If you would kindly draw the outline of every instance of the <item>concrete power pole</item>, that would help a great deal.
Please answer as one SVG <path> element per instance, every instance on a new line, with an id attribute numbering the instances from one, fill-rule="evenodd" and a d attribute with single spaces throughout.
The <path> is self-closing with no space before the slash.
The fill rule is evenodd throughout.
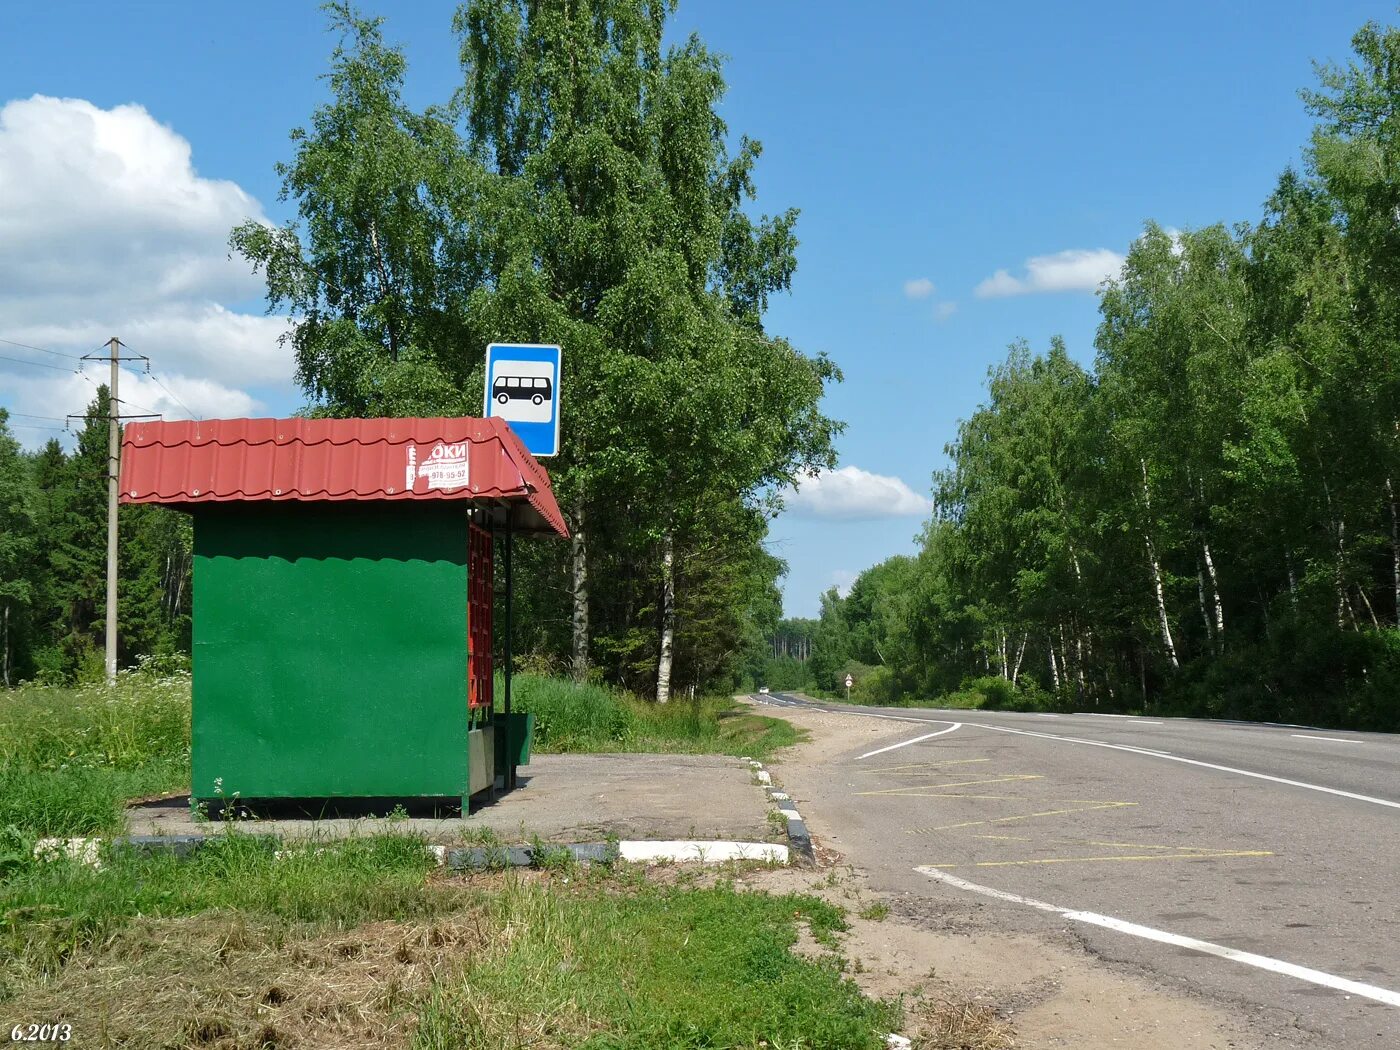
<path id="1" fill-rule="evenodd" d="M 123 343 L 115 336 L 108 341 L 106 355 L 92 354 L 82 356 L 83 361 L 107 360 L 110 368 L 108 410 L 108 506 L 105 646 L 105 668 L 108 685 L 115 682 L 117 663 L 118 537 L 119 475 L 120 460 L 121 422 L 123 418 L 149 418 L 157 414 L 151 413 L 125 417 L 121 412 L 118 390 L 120 362 L 125 361 L 145 361 L 149 372 L 149 360 L 144 354 L 122 356 Z"/>
<path id="2" fill-rule="evenodd" d="M 117 665 L 118 511 L 118 498 L 120 446 L 120 414 L 118 393 L 120 341 L 114 336 L 108 343 L 110 366 L 109 407 L 107 559 L 106 588 L 105 659 L 106 678 L 109 685 L 115 682 Z"/>

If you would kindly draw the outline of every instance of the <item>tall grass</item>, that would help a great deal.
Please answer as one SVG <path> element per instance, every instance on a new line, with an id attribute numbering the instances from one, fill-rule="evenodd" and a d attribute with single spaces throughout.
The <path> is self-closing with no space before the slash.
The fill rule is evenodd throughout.
<path id="1" fill-rule="evenodd" d="M 121 828 L 123 803 L 130 798 L 183 789 L 189 782 L 190 679 L 186 673 L 159 677 L 139 671 L 122 672 L 114 686 L 88 685 L 76 688 L 30 685 L 0 696 L 0 827 L 13 826 L 33 835 L 71 835 L 110 832 Z"/>
<path id="2" fill-rule="evenodd" d="M 798 740 L 799 734 L 787 721 L 746 713 L 727 698 L 678 699 L 662 706 L 602 687 L 529 674 L 514 676 L 512 694 L 513 710 L 534 712 L 536 748 L 543 752 L 654 752 L 739 754 L 760 757 Z M 498 704 L 503 693 L 501 682 L 497 683 Z"/>

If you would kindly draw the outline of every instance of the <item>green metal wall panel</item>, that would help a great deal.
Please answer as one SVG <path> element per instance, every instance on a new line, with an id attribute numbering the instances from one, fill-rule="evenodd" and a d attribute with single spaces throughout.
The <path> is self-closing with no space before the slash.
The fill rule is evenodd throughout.
<path id="1" fill-rule="evenodd" d="M 196 512 L 194 525 L 193 730 L 193 794 L 200 799 L 231 798 L 272 798 L 460 796 L 467 794 L 467 515 L 450 505 L 225 505 Z"/>

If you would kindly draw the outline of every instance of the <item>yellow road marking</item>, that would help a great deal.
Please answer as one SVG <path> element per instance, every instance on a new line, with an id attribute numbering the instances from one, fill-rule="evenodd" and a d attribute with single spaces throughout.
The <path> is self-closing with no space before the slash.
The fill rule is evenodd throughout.
<path id="1" fill-rule="evenodd" d="M 1015 774 L 963 781 L 945 784 L 894 788 L 860 792 L 855 794 L 859 796 L 902 795 L 920 797 L 937 794 L 949 788 L 978 785 L 1026 781 L 1037 779 L 1043 779 L 1043 775 Z"/>
<path id="2" fill-rule="evenodd" d="M 922 770 L 940 766 L 982 763 L 989 762 L 991 758 L 972 758 L 970 759 L 950 760 L 946 761 L 915 763 L 876 769 L 861 769 L 857 772 L 869 774 L 900 773 L 905 770 Z M 936 771 L 928 774 L 904 773 L 900 775 L 938 775 Z"/>
<path id="3" fill-rule="evenodd" d="M 952 798 L 978 800 L 1017 801 L 1025 801 L 1020 796 L 1002 796 L 955 792 L 926 791 L 921 793 L 916 797 L 939 798 Z M 861 794 L 882 794 L 886 792 L 873 792 Z"/>
<path id="4" fill-rule="evenodd" d="M 1075 808 L 1044 811 L 998 818 L 991 818 L 939 826 L 905 829 L 905 834 L 927 834 L 932 832 L 1003 823 L 1049 816 L 1061 815 L 1105 809 L 1136 806 L 1135 802 L 1110 801 L 1083 805 Z"/>
<path id="5" fill-rule="evenodd" d="M 1205 859 L 1244 857 L 1265 857 L 1274 855 L 1273 851 L 1214 851 L 1193 853 L 1106 856 L 1092 857 L 1060 857 L 999 861 L 970 862 L 963 864 L 936 864 L 930 866 L 942 869 L 961 867 L 987 867 L 1020 866 L 1047 864 L 1133 861 Z"/>
<path id="6" fill-rule="evenodd" d="M 1174 850 L 1206 853 L 1221 852 L 1217 847 L 1181 846 L 1115 842 L 1111 841 L 1083 840 L 1083 844 L 1131 849 Z M 1075 840 L 1059 840 L 1069 842 Z"/>

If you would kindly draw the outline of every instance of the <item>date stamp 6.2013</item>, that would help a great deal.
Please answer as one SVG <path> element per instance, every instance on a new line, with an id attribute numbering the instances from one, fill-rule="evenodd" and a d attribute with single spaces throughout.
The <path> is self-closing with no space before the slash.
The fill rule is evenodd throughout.
<path id="1" fill-rule="evenodd" d="M 31 1043 L 35 1044 L 50 1043 L 66 1043 L 70 1041 L 73 1033 L 71 1024 L 63 1021 L 53 1023 L 23 1023 L 14 1025 L 10 1030 L 9 1035 L 11 1044 Z"/>

